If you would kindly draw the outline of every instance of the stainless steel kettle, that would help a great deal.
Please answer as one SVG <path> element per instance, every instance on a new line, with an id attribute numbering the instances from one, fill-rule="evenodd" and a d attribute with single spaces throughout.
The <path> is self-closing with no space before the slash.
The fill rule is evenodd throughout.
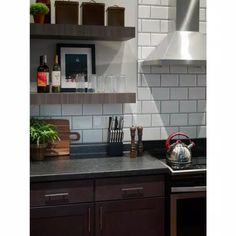
<path id="1" fill-rule="evenodd" d="M 167 164 L 168 164 L 174 169 L 184 169 L 190 167 L 192 158 L 191 151 L 192 147 L 195 145 L 194 142 L 193 143 L 187 134 L 181 133 L 177 132 L 179 133 L 174 133 L 170 135 L 166 141 L 165 145 L 167 150 L 166 159 L 167 157 Z M 170 143 L 175 136 L 183 136 L 187 138 L 189 142 L 189 145 L 187 145 L 180 140 L 178 139 L 175 143 L 171 144 Z"/>

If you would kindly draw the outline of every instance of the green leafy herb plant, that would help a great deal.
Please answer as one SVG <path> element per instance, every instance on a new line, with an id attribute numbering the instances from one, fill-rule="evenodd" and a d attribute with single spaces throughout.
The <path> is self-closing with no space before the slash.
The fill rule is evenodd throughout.
<path id="1" fill-rule="evenodd" d="M 30 7 L 30 14 L 32 15 L 43 14 L 47 14 L 49 12 L 49 8 L 45 5 L 47 4 L 41 3 L 32 3 Z"/>

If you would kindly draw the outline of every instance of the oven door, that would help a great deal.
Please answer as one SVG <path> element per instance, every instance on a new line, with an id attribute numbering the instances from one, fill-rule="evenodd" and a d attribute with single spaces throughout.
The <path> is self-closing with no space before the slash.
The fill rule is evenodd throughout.
<path id="1" fill-rule="evenodd" d="M 198 186 L 196 187 L 171 187 L 170 206 L 170 236 L 206 236 L 206 186 Z"/>

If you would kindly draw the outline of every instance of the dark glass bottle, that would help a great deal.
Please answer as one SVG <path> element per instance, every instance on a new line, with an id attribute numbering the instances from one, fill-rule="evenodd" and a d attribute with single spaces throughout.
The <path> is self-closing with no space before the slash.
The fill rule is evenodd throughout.
<path id="1" fill-rule="evenodd" d="M 60 66 L 58 62 L 58 55 L 56 55 L 54 61 L 54 63 L 52 71 L 52 92 L 58 93 L 59 91 L 60 93 L 61 81 L 61 70 Z"/>
<path id="2" fill-rule="evenodd" d="M 50 89 L 49 82 L 49 67 L 47 65 L 47 56 L 45 55 L 41 56 L 40 57 L 40 65 L 37 70 L 37 92 L 40 93 L 49 93 Z"/>

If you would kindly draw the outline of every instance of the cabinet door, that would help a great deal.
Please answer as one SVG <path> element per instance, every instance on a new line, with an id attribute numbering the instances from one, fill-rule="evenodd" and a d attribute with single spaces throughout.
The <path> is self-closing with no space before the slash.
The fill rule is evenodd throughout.
<path id="1" fill-rule="evenodd" d="M 31 208 L 30 217 L 31 215 L 30 224 L 30 235 L 33 236 L 88 236 L 93 235 L 94 209 L 93 204 L 83 204 L 77 205 L 73 204 L 73 205 L 56 206 L 50 207 L 37 207 Z"/>
<path id="2" fill-rule="evenodd" d="M 146 198 L 144 199 L 129 200 L 125 200 L 106 202 L 98 203 L 96 206 L 96 230 L 97 236 L 132 236 L 132 235 L 139 236 L 164 236 L 164 198 Z"/>

